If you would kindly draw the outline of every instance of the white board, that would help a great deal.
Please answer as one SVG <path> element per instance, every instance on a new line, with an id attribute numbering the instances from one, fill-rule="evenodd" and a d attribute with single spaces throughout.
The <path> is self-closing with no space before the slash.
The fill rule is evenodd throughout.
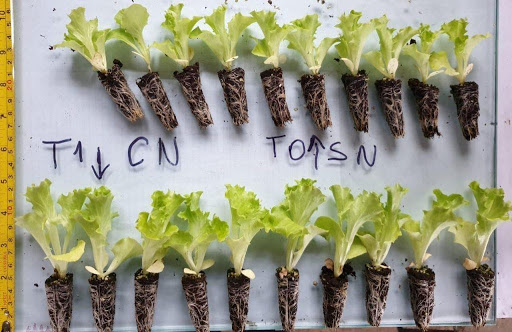
<path id="1" fill-rule="evenodd" d="M 284 185 L 302 177 L 313 177 L 327 196 L 329 186 L 336 183 L 352 188 L 356 193 L 364 189 L 384 192 L 384 186 L 399 183 L 410 189 L 403 204 L 406 212 L 420 219 L 423 209 L 429 208 L 434 187 L 449 192 L 463 192 L 469 200 L 468 182 L 478 180 L 483 186 L 493 186 L 495 170 L 495 45 L 492 38 L 476 48 L 472 57 L 475 67 L 470 78 L 480 84 L 480 138 L 466 143 L 461 133 L 449 87 L 455 80 L 440 75 L 431 81 L 441 89 L 439 125 L 442 137 L 429 141 L 422 137 L 413 98 L 405 83 L 410 76 L 416 77 L 411 61 L 404 57 L 397 74 L 404 82 L 405 139 L 392 139 L 377 99 L 373 82 L 381 76 L 364 61 L 362 67 L 370 72 L 370 133 L 355 133 L 340 79 L 347 68 L 332 59 L 338 56 L 332 48 L 321 71 L 326 74 L 327 99 L 330 106 L 333 126 L 322 133 L 317 130 L 305 108 L 298 80 L 307 69 L 299 55 L 283 48 L 289 60 L 283 66 L 288 104 L 292 111 L 293 123 L 283 130 L 274 128 L 264 96 L 259 75 L 266 68 L 260 59 L 249 54 L 254 42 L 245 34 L 238 46 L 237 65 L 245 69 L 250 123 L 240 128 L 233 127 L 225 105 L 216 72 L 222 68 L 211 52 L 199 40 L 192 43 L 200 63 L 204 92 L 216 124 L 205 131 L 199 129 L 172 74 L 178 67 L 158 52 L 153 52 L 153 68 L 159 71 L 179 122 L 179 127 L 171 133 L 165 131 L 136 86 L 135 81 L 145 73 L 145 65 L 126 46 L 114 43 L 108 45 L 109 64 L 115 58 L 120 59 L 131 87 L 144 108 L 145 118 L 132 125 L 118 112 L 86 60 L 68 50 L 49 50 L 49 46 L 62 40 L 70 10 L 80 5 L 86 7 L 87 18 L 99 17 L 100 28 L 114 27 L 113 17 L 118 10 L 131 5 L 131 1 L 29 1 L 14 2 L 15 24 L 17 141 L 17 215 L 25 213 L 30 209 L 23 197 L 26 187 L 47 178 L 53 180 L 53 193 L 65 193 L 77 187 L 107 185 L 115 195 L 114 205 L 121 215 L 114 223 L 110 243 L 124 236 L 140 237 L 134 226 L 138 212 L 148 210 L 152 191 L 170 189 L 183 193 L 203 189 L 203 208 L 229 221 L 228 203 L 224 198 L 224 184 L 242 184 L 257 194 L 269 209 L 283 198 Z M 322 24 L 317 37 L 337 36 L 337 17 L 350 9 L 362 10 L 366 19 L 387 14 L 395 28 L 427 22 L 439 29 L 441 23 L 459 17 L 468 17 L 470 33 L 496 33 L 495 1 L 463 0 L 452 1 L 358 0 L 350 3 L 329 1 L 322 5 L 314 1 L 273 0 L 281 23 L 312 13 L 319 13 Z M 271 234 L 259 234 L 250 248 L 245 265 L 255 271 L 257 278 L 252 282 L 249 315 L 250 329 L 280 329 L 274 270 L 284 262 L 284 246 L 282 237 Z M 433 324 L 468 324 L 463 249 L 453 244 L 451 235 L 444 234 L 431 246 L 429 264 L 437 273 L 436 303 Z M 17 330 L 49 325 L 43 284 L 52 271 L 37 244 L 25 231 L 17 229 Z M 315 286 L 324 259 L 332 255 L 333 247 L 320 238 L 311 244 L 298 266 L 301 274 L 297 328 L 322 327 L 321 286 Z M 154 330 L 189 330 L 191 326 L 180 282 L 184 262 L 170 251 L 160 282 Z M 394 269 L 384 325 L 409 325 L 413 323 L 409 302 L 405 269 L 413 255 L 407 238 L 402 238 L 393 246 L 386 262 Z M 222 244 L 212 246 L 208 254 L 218 262 L 208 273 L 211 328 L 215 330 L 230 328 L 227 304 L 226 271 L 230 265 L 228 248 Z M 141 263 L 135 259 L 118 270 L 116 330 L 134 330 L 133 274 Z M 88 274 L 80 263 L 70 267 L 76 278 L 72 328 L 78 330 L 94 330 L 87 280 Z M 364 256 L 352 261 L 358 277 L 350 282 L 348 303 L 343 316 L 343 326 L 365 326 L 363 268 L 368 259 Z M 160 24 L 169 1 L 136 1 L 148 7 L 150 18 L 145 36 L 148 41 L 162 41 L 166 35 Z M 307 152 L 302 160 L 294 161 L 289 158 L 289 146 L 296 138 L 304 141 L 307 148 L 313 134 L 318 136 L 326 148 L 318 154 L 318 169 L 314 168 L 315 155 Z M 274 8 L 266 1 L 228 1 L 228 16 L 239 10 L 247 14 L 252 10 Z M 204 2 L 185 1 L 184 12 L 187 16 L 209 14 L 222 0 Z M 165 142 L 171 161 L 176 161 L 172 141 L 178 142 L 179 158 L 178 166 L 158 162 L 158 138 Z M 130 167 L 126 153 L 131 142 L 139 136 L 147 137 L 149 145 L 138 143 L 133 151 L 134 160 L 145 159 L 140 166 Z M 90 166 L 96 167 L 96 153 L 100 146 L 103 166 L 110 164 L 102 180 L 97 180 Z M 365 146 L 370 162 L 375 146 L 377 150 L 374 167 L 356 161 L 360 146 Z M 41 142 L 67 139 L 71 142 L 58 146 L 55 170 L 52 158 L 52 146 Z M 337 146 L 347 157 L 346 161 L 327 160 L 340 155 L 329 152 L 329 145 L 340 142 Z M 324 214 L 334 215 L 334 203 L 330 197 L 314 217 Z M 83 163 L 73 153 L 79 141 L 83 144 Z M 368 50 L 377 48 L 378 40 L 374 33 L 367 44 Z M 436 47 L 449 50 L 452 46 L 444 37 Z M 276 158 L 269 137 L 287 135 L 276 141 Z M 470 218 L 474 205 L 461 212 Z M 257 27 L 252 25 L 247 32 L 259 35 Z M 83 258 L 84 264 L 93 261 L 88 252 Z M 490 243 L 488 256 L 494 257 L 494 245 Z"/>

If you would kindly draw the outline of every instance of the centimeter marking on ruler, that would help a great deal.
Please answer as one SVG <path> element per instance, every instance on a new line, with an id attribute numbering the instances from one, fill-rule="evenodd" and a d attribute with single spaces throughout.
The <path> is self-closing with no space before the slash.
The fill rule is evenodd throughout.
<path id="1" fill-rule="evenodd" d="M 15 202 L 15 125 L 14 100 L 14 88 L 13 65 L 14 60 L 12 44 L 11 5 L 10 0 L 0 0 L 0 322 L 2 326 L 1 331 L 14 331 L 15 305 L 15 228 L 14 224 Z"/>

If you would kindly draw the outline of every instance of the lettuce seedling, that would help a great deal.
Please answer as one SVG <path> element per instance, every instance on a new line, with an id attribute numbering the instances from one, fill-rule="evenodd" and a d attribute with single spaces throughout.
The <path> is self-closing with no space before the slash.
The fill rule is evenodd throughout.
<path id="1" fill-rule="evenodd" d="M 343 273 L 343 269 L 348 259 L 354 258 L 365 253 L 366 249 L 356 237 L 357 233 L 365 223 L 375 219 L 382 213 L 382 209 L 380 205 L 380 197 L 375 193 L 363 192 L 354 198 L 349 188 L 336 185 L 332 185 L 330 189 L 334 197 L 337 209 L 337 220 L 325 216 L 319 217 L 315 223 L 316 226 L 326 231 L 324 238 L 333 240 L 335 244 L 335 254 L 332 267 L 335 277 L 339 277 Z"/>
<path id="2" fill-rule="evenodd" d="M 230 234 L 225 240 L 231 251 L 231 262 L 233 263 L 235 275 L 242 274 L 251 279 L 255 276 L 253 271 L 248 269 L 243 269 L 244 260 L 249 246 L 252 240 L 257 233 L 265 227 L 268 216 L 268 210 L 262 207 L 259 200 L 253 192 L 245 190 L 245 187 L 226 185 L 227 189 L 225 195 L 229 202 L 231 211 L 232 220 Z"/>
<path id="3" fill-rule="evenodd" d="M 83 255 L 85 246 L 85 242 L 80 239 L 77 243 L 73 248 L 69 249 L 76 224 L 74 220 L 71 216 L 75 210 L 80 210 L 90 190 L 89 188 L 75 190 L 67 195 L 61 195 L 56 203 L 61 207 L 61 212 L 57 213 L 50 191 L 51 181 L 46 179 L 37 186 L 35 185 L 28 187 L 25 195 L 28 202 L 32 204 L 32 211 L 22 216 L 16 218 L 16 225 L 26 229 L 34 238 L 41 247 L 53 267 L 58 278 L 65 278 L 67 273 L 68 263 L 78 261 Z"/>
<path id="4" fill-rule="evenodd" d="M 389 252 L 391 245 L 402 235 L 401 228 L 405 222 L 411 218 L 408 215 L 401 212 L 400 205 L 404 196 L 409 190 L 398 185 L 391 187 L 386 187 L 387 196 L 387 200 L 385 204 L 379 203 L 381 207 L 382 213 L 377 213 L 375 217 L 370 220 L 373 226 L 373 232 L 366 229 L 361 229 L 357 235 L 363 245 L 366 249 L 374 267 L 384 267 L 384 262 Z"/>
<path id="5" fill-rule="evenodd" d="M 114 258 L 106 270 L 109 260 L 109 255 L 107 251 L 107 237 L 111 229 L 113 219 L 117 217 L 118 213 L 111 210 L 113 196 L 110 190 L 104 186 L 102 186 L 87 194 L 89 200 L 83 209 L 76 211 L 73 215 L 74 220 L 79 223 L 89 238 L 93 253 L 94 267 L 90 266 L 85 266 L 86 270 L 102 279 L 112 273 L 125 261 L 133 257 L 141 255 L 143 251 L 141 246 L 135 239 L 127 237 L 122 239 L 115 243 L 111 250 L 114 254 Z"/>
<path id="6" fill-rule="evenodd" d="M 284 63 L 286 60 L 286 56 L 280 53 L 280 46 L 287 36 L 292 27 L 289 25 L 279 25 L 275 17 L 276 13 L 272 11 L 252 11 L 251 14 L 263 33 L 264 38 L 260 39 L 254 38 L 257 43 L 251 53 L 260 57 L 266 58 L 264 63 L 273 65 L 274 68 L 278 68 L 280 63 Z"/>
<path id="7" fill-rule="evenodd" d="M 181 205 L 184 199 L 181 195 L 171 192 L 165 193 L 161 191 L 155 191 L 152 195 L 152 213 L 144 212 L 139 213 L 138 219 L 136 225 L 137 230 L 141 233 L 143 241 L 142 246 L 143 250 L 142 255 L 142 267 L 143 273 L 161 273 L 164 267 L 163 259 L 169 248 L 169 239 L 179 230 L 177 226 L 171 223 L 171 219 Z"/>
<path id="8" fill-rule="evenodd" d="M 211 259 L 205 259 L 206 252 L 211 243 L 215 241 L 223 242 L 229 233 L 229 225 L 215 216 L 211 218 L 209 212 L 203 212 L 200 208 L 199 203 L 202 192 L 194 192 L 184 197 L 185 209 L 177 215 L 186 221 L 188 226 L 185 230 L 180 229 L 172 235 L 167 244 L 181 255 L 185 261 L 188 267 L 183 270 L 187 274 L 197 275 L 202 271 L 211 267 L 215 262 Z"/>

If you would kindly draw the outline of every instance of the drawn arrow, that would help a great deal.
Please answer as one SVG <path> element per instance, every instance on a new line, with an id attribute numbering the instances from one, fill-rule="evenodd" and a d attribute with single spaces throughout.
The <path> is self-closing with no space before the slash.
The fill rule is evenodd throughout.
<path id="1" fill-rule="evenodd" d="M 319 148 L 318 143 L 325 151 L 325 147 L 321 141 L 316 135 L 312 135 L 311 137 L 309 146 L 307 151 L 310 152 L 314 146 L 315 148 L 315 153 L 314 151 L 315 159 L 315 169 L 318 170 L 318 164 Z"/>
<path id="2" fill-rule="evenodd" d="M 110 164 L 106 165 L 105 168 L 102 169 L 102 165 L 100 148 L 98 146 L 97 151 L 97 155 L 98 173 L 93 165 L 92 164 L 91 167 L 94 173 L 98 180 L 101 180 L 106 170 L 109 168 Z"/>

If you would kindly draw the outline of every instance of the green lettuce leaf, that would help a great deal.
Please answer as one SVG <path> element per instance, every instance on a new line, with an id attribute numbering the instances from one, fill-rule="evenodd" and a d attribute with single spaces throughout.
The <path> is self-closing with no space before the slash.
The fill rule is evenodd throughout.
<path id="1" fill-rule="evenodd" d="M 317 14 L 312 14 L 291 22 L 292 29 L 285 38 L 289 41 L 288 48 L 299 52 L 304 59 L 307 66 L 313 74 L 318 74 L 324 59 L 328 51 L 334 44 L 338 42 L 338 38 L 325 38 L 320 41 L 319 45 L 315 48 L 315 35 L 318 28 L 321 25 Z"/>
<path id="2" fill-rule="evenodd" d="M 468 204 L 461 195 L 455 194 L 449 196 L 442 193 L 439 189 L 433 190 L 437 200 L 433 202 L 431 210 L 424 211 L 423 219 L 421 223 L 410 218 L 404 223 L 402 228 L 407 232 L 414 252 L 414 265 L 418 268 L 422 267 L 430 255 L 427 252 L 428 248 L 435 238 L 437 238 L 442 231 L 448 228 L 456 225 L 460 222 L 460 218 L 455 215 L 453 211 L 461 206 Z"/>
<path id="3" fill-rule="evenodd" d="M 341 59 L 349 69 L 353 75 L 357 75 L 359 70 L 360 61 L 365 43 L 370 34 L 381 24 L 381 19 L 373 19 L 366 23 L 358 23 L 363 13 L 352 10 L 348 15 L 344 14 L 339 18 L 340 22 L 335 26 L 343 32 L 339 39 L 339 43 L 335 47 Z"/>
<path id="4" fill-rule="evenodd" d="M 401 226 L 411 217 L 401 212 L 400 205 L 404 196 L 409 191 L 397 184 L 392 187 L 386 187 L 387 196 L 387 200 L 385 204 L 380 203 L 382 212 L 370 221 L 373 225 L 373 231 L 364 230 L 358 231 L 358 237 L 366 249 L 372 262 L 372 266 L 382 266 L 391 246 L 401 234 Z"/>
<path id="5" fill-rule="evenodd" d="M 61 207 L 61 212 L 57 213 L 50 189 L 51 185 L 51 181 L 46 179 L 38 185 L 33 185 L 27 188 L 26 197 L 27 201 L 32 204 L 32 211 L 22 216 L 16 218 L 16 225 L 26 229 L 31 234 L 42 249 L 56 271 L 59 277 L 66 277 L 68 262 L 74 262 L 80 259 L 83 254 L 85 243 L 79 240 L 74 247 L 68 250 L 75 228 L 75 223 L 70 216 L 75 210 L 81 209 L 87 194 L 91 190 L 88 188 L 75 190 L 67 195 L 61 195 L 57 202 Z"/>
<path id="6" fill-rule="evenodd" d="M 476 223 L 464 220 L 461 220 L 457 225 L 453 226 L 448 230 L 455 235 L 455 242 L 465 247 L 468 253 L 468 257 L 470 261 L 468 266 L 465 265 L 467 269 L 475 268 L 481 265 L 485 260 L 485 252 L 491 236 L 495 229 L 502 223 L 510 221 L 509 211 L 512 211 L 512 203 L 505 201 L 505 195 L 503 189 L 499 188 L 489 188 L 485 189 L 481 188 L 478 182 L 474 181 L 469 185 L 477 202 Z"/>
<path id="7" fill-rule="evenodd" d="M 132 52 L 143 58 L 147 65 L 149 71 L 151 71 L 151 65 L 150 48 L 146 43 L 143 36 L 143 31 L 148 22 L 149 15 L 146 8 L 143 6 L 138 4 L 134 4 L 129 7 L 121 10 L 116 14 L 115 19 L 116 23 L 120 26 L 120 28 L 109 31 L 107 38 L 110 39 L 116 39 L 125 43 L 135 50 Z"/>
<path id="8" fill-rule="evenodd" d="M 309 179 L 301 179 L 293 186 L 286 186 L 285 193 L 285 200 L 280 204 L 272 208 L 268 225 L 265 229 L 282 235 L 288 239 L 286 253 L 286 269 L 291 272 L 294 269 L 308 245 L 315 236 L 323 234 L 325 231 L 311 224 L 310 219 L 312 215 L 325 200 L 325 195 L 314 185 L 316 181 Z"/>
<path id="9" fill-rule="evenodd" d="M 185 18 L 181 16 L 183 5 L 182 3 L 175 5 L 171 5 L 165 14 L 165 20 L 162 24 L 163 27 L 173 34 L 173 41 L 168 39 L 160 43 L 154 43 L 151 47 L 157 49 L 183 67 L 187 67 L 190 63 L 194 56 L 194 50 L 189 45 L 189 38 L 196 38 L 200 31 L 198 28 L 195 28 L 196 24 L 203 18 L 199 16 L 195 16 L 191 18 Z"/>
<path id="10" fill-rule="evenodd" d="M 461 84 L 465 82 L 467 77 L 473 68 L 473 64 L 469 62 L 469 58 L 474 48 L 481 42 L 486 39 L 491 37 L 490 33 L 484 35 L 480 34 L 469 37 L 467 33 L 467 25 L 469 24 L 467 19 L 456 19 L 442 25 L 441 31 L 447 34 L 449 38 L 454 44 L 454 51 L 457 63 L 457 68 L 455 69 L 450 66 L 448 67 L 454 72 L 458 72 L 457 78 Z M 450 63 L 445 63 L 446 67 Z"/>
<path id="11" fill-rule="evenodd" d="M 402 51 L 402 49 L 411 38 L 418 33 L 418 30 L 411 27 L 407 27 L 403 28 L 398 31 L 387 27 L 388 20 L 385 15 L 379 19 L 379 24 L 376 29 L 379 36 L 380 46 L 380 51 L 372 51 L 363 55 L 366 60 L 387 78 L 394 79 L 399 65 L 399 57 Z"/>
<path id="12" fill-rule="evenodd" d="M 225 16 L 227 7 L 223 5 L 215 9 L 211 15 L 205 17 L 205 22 L 213 31 L 198 30 L 197 34 L 197 38 L 201 39 L 209 47 L 225 68 L 230 70 L 233 62 L 237 57 L 236 52 L 236 45 L 244 30 L 255 21 L 253 17 L 245 16 L 239 13 L 235 14 L 228 24 L 226 29 Z"/>
<path id="13" fill-rule="evenodd" d="M 332 185 L 330 189 L 333 195 L 337 209 L 337 220 L 323 216 L 317 219 L 315 226 L 325 230 L 324 237 L 328 240 L 333 240 L 335 244 L 334 273 L 336 277 L 340 276 L 343 272 L 343 268 L 348 259 L 361 255 L 365 253 L 365 248 L 358 245 L 351 250 L 356 238 L 357 233 L 365 223 L 378 217 L 382 212 L 382 208 L 380 202 L 380 196 L 375 193 L 363 192 L 354 198 L 349 188 L 336 185 Z"/>
<path id="14" fill-rule="evenodd" d="M 188 223 L 186 230 L 180 230 L 171 236 L 167 245 L 177 251 L 184 259 L 192 272 L 197 274 L 211 266 L 215 263 L 211 260 L 205 260 L 206 251 L 213 241 L 223 242 L 229 233 L 229 227 L 227 223 L 214 216 L 210 219 L 210 214 L 201 210 L 199 206 L 200 198 L 203 192 L 194 192 L 184 197 L 185 209 L 177 215 Z"/>
<path id="15" fill-rule="evenodd" d="M 264 37 L 263 39 L 255 39 L 257 42 L 251 53 L 257 56 L 266 58 L 264 64 L 271 64 L 276 68 L 287 59 L 279 51 L 280 45 L 291 29 L 291 26 L 287 25 L 279 26 L 275 17 L 276 13 L 271 11 L 252 11 L 251 14 L 256 21 L 263 33 Z"/>
<path id="16" fill-rule="evenodd" d="M 98 22 L 97 18 L 92 20 L 87 21 L 85 17 L 85 8 L 81 7 L 75 9 L 68 15 L 71 21 L 67 26 L 68 33 L 64 35 L 64 40 L 61 44 L 54 45 L 54 48 L 61 48 L 66 47 L 78 52 L 86 59 L 90 62 L 94 70 L 104 73 L 108 71 L 106 58 L 105 45 L 109 31 L 109 29 L 102 30 L 98 30 Z"/>

